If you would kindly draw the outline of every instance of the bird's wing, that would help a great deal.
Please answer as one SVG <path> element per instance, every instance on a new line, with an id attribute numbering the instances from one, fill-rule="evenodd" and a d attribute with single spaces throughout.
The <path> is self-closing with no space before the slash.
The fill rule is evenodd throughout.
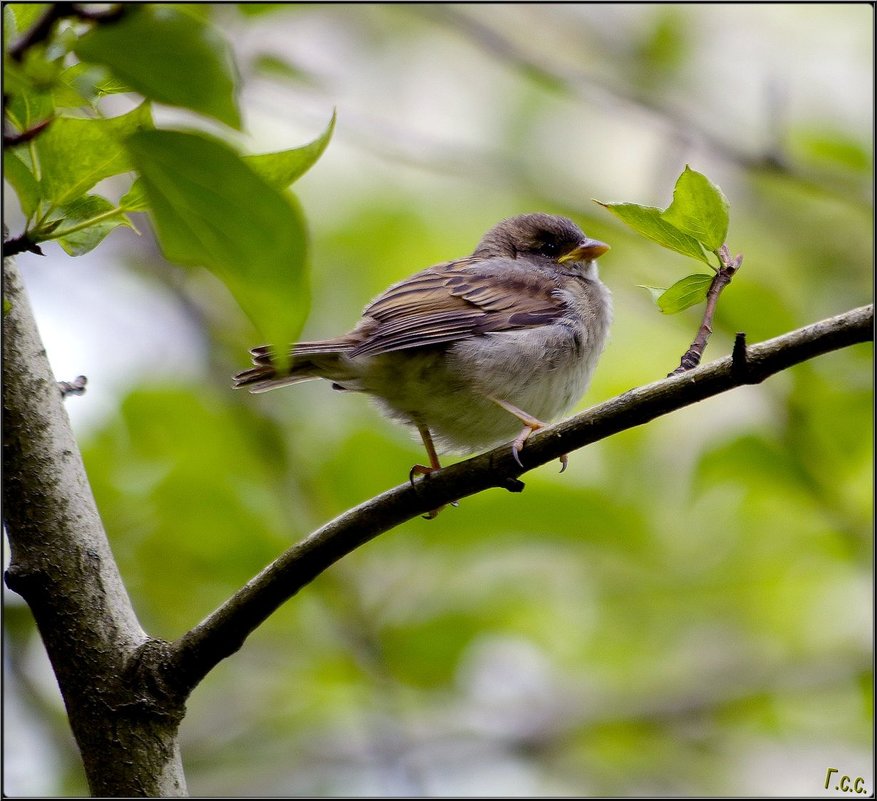
<path id="1" fill-rule="evenodd" d="M 351 356 L 376 354 L 450 342 L 482 334 L 550 324 L 564 314 L 565 306 L 552 276 L 534 265 L 503 258 L 478 259 L 470 258 L 431 267 L 393 286 L 369 305 L 363 312 L 364 320 L 355 332 L 360 342 L 349 352 Z"/>

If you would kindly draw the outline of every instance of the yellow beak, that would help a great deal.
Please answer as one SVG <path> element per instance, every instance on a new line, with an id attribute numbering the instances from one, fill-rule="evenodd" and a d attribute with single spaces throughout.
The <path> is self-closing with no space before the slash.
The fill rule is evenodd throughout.
<path id="1" fill-rule="evenodd" d="M 559 263 L 564 263 L 572 261 L 589 261 L 597 258 L 610 249 L 609 245 L 601 241 L 594 239 L 586 238 L 579 243 L 574 249 L 557 259 Z"/>

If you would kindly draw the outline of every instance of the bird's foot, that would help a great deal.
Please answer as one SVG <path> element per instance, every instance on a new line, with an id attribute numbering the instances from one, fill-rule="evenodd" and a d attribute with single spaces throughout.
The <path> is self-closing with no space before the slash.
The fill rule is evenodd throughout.
<path id="1" fill-rule="evenodd" d="M 524 467 L 519 455 L 525 443 L 532 433 L 546 427 L 548 424 L 528 414 L 510 403 L 491 396 L 491 400 L 519 419 L 525 426 L 512 444 L 512 455 L 519 466 Z M 564 454 L 559 457 L 562 466 L 560 472 L 564 472 L 568 465 L 568 454 Z"/>
<path id="2" fill-rule="evenodd" d="M 417 475 L 427 476 L 435 472 L 441 468 L 437 467 L 431 467 L 420 464 L 415 464 L 409 472 L 409 480 L 412 486 L 414 486 L 414 477 Z M 437 509 L 433 510 L 422 516 L 425 519 L 434 519 L 445 508 L 445 504 Z M 454 507 L 459 507 L 459 501 L 453 501 L 449 504 Z"/>
<path id="3" fill-rule="evenodd" d="M 415 423 L 420 434 L 428 456 L 430 460 L 430 466 L 419 464 L 415 464 L 411 469 L 409 473 L 409 481 L 414 487 L 414 476 L 417 475 L 427 476 L 441 469 L 441 467 L 438 457 L 429 429 L 424 425 L 420 423 Z M 445 508 L 445 504 L 437 509 L 433 510 L 422 516 L 425 519 L 434 519 Z M 452 501 L 450 505 L 456 507 L 459 505 L 459 501 Z"/>

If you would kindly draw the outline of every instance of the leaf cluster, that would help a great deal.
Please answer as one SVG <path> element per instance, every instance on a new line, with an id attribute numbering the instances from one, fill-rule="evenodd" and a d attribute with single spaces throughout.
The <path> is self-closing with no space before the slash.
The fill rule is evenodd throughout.
<path id="1" fill-rule="evenodd" d="M 631 203 L 607 203 L 595 201 L 643 236 L 669 249 L 702 262 L 715 271 L 707 254 L 712 253 L 722 266 L 721 248 L 725 244 L 729 223 L 729 204 L 721 189 L 702 174 L 686 166 L 676 183 L 671 204 L 665 209 Z M 652 294 L 659 309 L 666 314 L 676 313 L 705 300 L 713 278 L 710 274 L 690 274 L 668 288 L 644 286 Z"/>
<path id="2" fill-rule="evenodd" d="M 145 211 L 151 218 L 164 255 L 177 263 L 208 268 L 224 282 L 268 342 L 294 339 L 305 315 L 307 235 L 302 211 L 287 188 L 309 169 L 324 152 L 334 128 L 334 116 L 323 133 L 308 145 L 266 154 L 244 156 L 224 140 L 195 130 L 172 130 L 155 126 L 152 109 L 156 103 L 174 106 L 219 122 L 231 130 L 241 130 L 237 74 L 227 40 L 205 17 L 184 6 L 123 4 L 116 15 L 101 17 L 64 16 L 57 5 L 11 3 L 4 7 L 5 120 L 10 136 L 5 140 L 5 177 L 15 192 L 27 222 L 22 238 L 32 250 L 42 242 L 55 241 L 72 257 L 89 252 L 117 227 L 134 227 L 129 214 Z M 119 175 L 133 175 L 128 190 L 116 202 L 94 190 L 101 181 Z M 132 111 L 109 117 L 104 114 L 105 97 L 122 94 L 135 101 Z M 18 46 L 36 26 L 57 16 L 49 35 L 25 48 Z"/>

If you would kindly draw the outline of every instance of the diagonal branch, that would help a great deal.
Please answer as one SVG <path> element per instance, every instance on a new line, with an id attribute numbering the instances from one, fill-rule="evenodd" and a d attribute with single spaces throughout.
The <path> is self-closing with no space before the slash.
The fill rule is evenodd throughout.
<path id="1" fill-rule="evenodd" d="M 238 650 L 251 632 L 286 601 L 335 562 L 369 540 L 410 519 L 456 500 L 496 486 L 518 492 L 522 487 L 518 475 L 586 445 L 739 386 L 759 383 L 772 375 L 810 358 L 860 342 L 873 340 L 873 304 L 813 324 L 746 349 L 741 338 L 734 355 L 630 391 L 533 435 L 521 453 L 523 468 L 516 463 L 507 445 L 438 471 L 413 486 L 407 483 L 387 491 L 339 516 L 284 553 L 199 624 L 167 648 L 162 680 L 179 685 L 182 693 L 189 693 L 217 663 Z"/>

